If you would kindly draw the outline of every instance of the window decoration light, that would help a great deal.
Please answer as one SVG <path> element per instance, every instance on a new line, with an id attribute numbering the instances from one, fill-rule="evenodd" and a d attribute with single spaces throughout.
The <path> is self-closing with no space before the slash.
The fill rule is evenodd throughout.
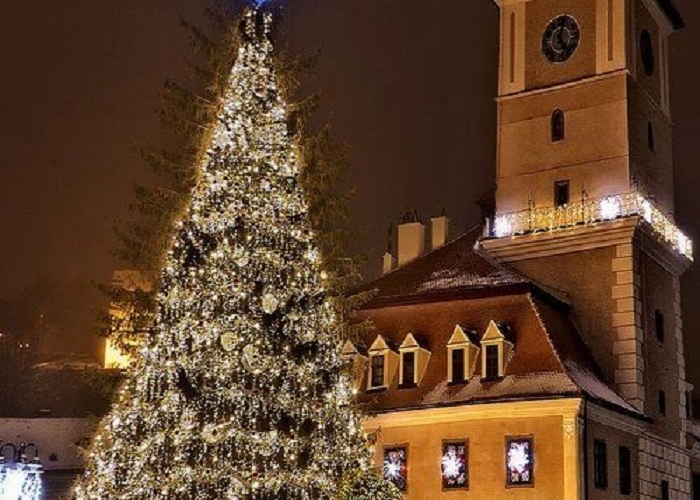
<path id="1" fill-rule="evenodd" d="M 506 451 L 506 458 L 507 486 L 531 486 L 534 481 L 534 468 L 533 439 L 530 437 L 513 437 L 507 438 Z"/>
<path id="2" fill-rule="evenodd" d="M 613 220 L 620 216 L 621 212 L 621 208 L 619 200 L 615 197 L 608 197 L 600 200 L 600 215 L 603 220 Z"/>
<path id="3" fill-rule="evenodd" d="M 543 207 L 496 215 L 491 236 L 498 238 L 549 231 L 565 230 L 580 226 L 589 226 L 602 222 L 614 220 L 619 218 L 640 217 L 647 223 L 658 237 L 673 247 L 676 251 L 690 260 L 693 260 L 693 244 L 691 239 L 686 235 L 659 209 L 650 201 L 637 192 L 632 192 L 624 194 L 588 199 L 558 207 Z"/>
<path id="4" fill-rule="evenodd" d="M 467 464 L 468 444 L 466 440 L 461 441 L 447 441 L 443 443 L 441 463 L 442 481 L 443 489 L 459 489 L 468 487 L 468 475 Z"/>
<path id="5" fill-rule="evenodd" d="M 6 443 L 0 447 L 0 499 L 5 500 L 42 500 L 42 486 L 41 475 L 43 471 L 38 455 L 38 448 L 32 443 L 22 443 L 17 447 L 11 443 Z M 27 457 L 27 451 L 31 447 L 34 451 L 34 458 L 30 461 Z M 10 450 L 10 461 L 6 456 Z"/>
<path id="6" fill-rule="evenodd" d="M 383 467 L 383 474 L 385 479 L 395 485 L 400 491 L 405 492 L 408 486 L 407 475 L 407 446 L 396 446 L 384 448 Z"/>

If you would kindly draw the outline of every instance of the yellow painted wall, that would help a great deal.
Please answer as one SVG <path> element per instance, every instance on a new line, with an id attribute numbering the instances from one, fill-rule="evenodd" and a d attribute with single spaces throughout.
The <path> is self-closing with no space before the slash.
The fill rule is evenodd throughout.
<path id="1" fill-rule="evenodd" d="M 539 207 L 553 205 L 554 183 L 559 180 L 570 180 L 572 202 L 580 200 L 582 191 L 586 189 L 589 199 L 627 192 L 630 188 L 627 95 L 627 76 L 621 73 L 575 85 L 520 97 L 500 99 L 498 105 L 498 118 L 499 134 L 497 164 L 497 203 L 499 214 L 526 209 L 529 197 Z M 552 143 L 550 128 L 551 116 L 555 109 L 563 110 L 566 117 L 566 137 L 563 141 Z"/>
<path id="2" fill-rule="evenodd" d="M 377 419 L 368 419 L 367 426 L 368 430 L 380 429 L 375 454 L 377 466 L 381 468 L 384 446 L 408 444 L 408 486 L 406 497 L 410 500 L 426 500 L 440 498 L 474 498 L 494 500 L 576 500 L 578 496 L 579 468 L 578 427 L 577 420 L 570 416 L 578 412 L 579 400 L 567 400 L 568 409 L 550 407 L 548 402 L 519 402 L 468 406 L 456 409 L 430 409 L 382 415 Z M 534 486 L 506 487 L 506 437 L 530 435 L 534 438 Z M 469 490 L 442 490 L 440 464 L 443 440 L 469 439 L 468 469 Z M 420 420 L 412 421 L 411 414 L 420 415 Z M 450 412 L 450 416 L 444 417 L 444 411 Z"/>

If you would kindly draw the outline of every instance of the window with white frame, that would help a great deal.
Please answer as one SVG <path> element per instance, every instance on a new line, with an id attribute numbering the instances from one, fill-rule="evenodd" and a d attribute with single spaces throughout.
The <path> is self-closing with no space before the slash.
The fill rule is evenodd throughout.
<path id="1" fill-rule="evenodd" d="M 370 376 L 370 388 L 377 388 L 386 386 L 385 379 L 385 370 L 386 358 L 385 354 L 374 354 L 369 358 L 371 359 L 370 368 L 371 371 Z"/>
<path id="2" fill-rule="evenodd" d="M 448 353 L 447 362 L 447 374 L 448 382 L 456 384 L 467 382 L 473 374 L 474 370 L 474 366 L 480 349 L 478 346 L 478 338 L 476 332 L 461 325 L 456 325 L 452 335 L 449 340 L 447 346 Z"/>
<path id="3" fill-rule="evenodd" d="M 344 345 L 341 351 L 341 358 L 352 375 L 353 379 L 353 388 L 356 390 L 360 388 L 364 378 L 365 370 L 368 364 L 368 357 L 362 354 L 357 346 L 352 342 L 349 339 Z M 366 348 L 362 351 L 366 353 Z"/>
<path id="4" fill-rule="evenodd" d="M 424 376 L 431 353 L 425 346 L 421 344 L 413 334 L 409 333 L 404 340 L 399 349 L 400 353 L 400 366 L 399 385 L 402 387 L 412 387 L 418 385 Z"/>
<path id="5" fill-rule="evenodd" d="M 501 378 L 505 376 L 507 362 L 513 350 L 513 344 L 509 339 L 510 335 L 510 331 L 507 326 L 491 321 L 481 341 L 482 353 L 483 351 L 481 373 L 483 379 L 491 380 Z"/>
<path id="6" fill-rule="evenodd" d="M 374 342 L 368 351 L 369 363 L 369 370 L 367 380 L 367 390 L 388 388 L 391 384 L 395 372 L 398 365 L 398 354 L 390 348 L 386 340 L 380 334 Z"/>

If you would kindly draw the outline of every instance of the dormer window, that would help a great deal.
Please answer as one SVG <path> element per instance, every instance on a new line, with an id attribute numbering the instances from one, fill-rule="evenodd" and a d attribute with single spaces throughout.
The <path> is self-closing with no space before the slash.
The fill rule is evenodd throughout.
<path id="1" fill-rule="evenodd" d="M 494 379 L 499 378 L 501 372 L 499 365 L 500 364 L 499 357 L 499 346 L 495 345 L 487 345 L 485 352 L 485 378 L 490 379 Z"/>
<path id="2" fill-rule="evenodd" d="M 353 387 L 355 390 L 359 389 L 364 378 L 364 375 L 368 360 L 367 356 L 362 354 L 359 348 L 349 340 L 344 345 L 341 354 L 341 358 L 352 375 L 353 379 Z M 366 353 L 366 348 L 362 351 Z"/>
<path id="3" fill-rule="evenodd" d="M 401 354 L 402 358 L 401 362 L 402 368 L 401 385 L 415 385 L 416 381 L 415 382 L 416 377 L 415 376 L 416 372 L 415 367 L 416 361 L 415 352 L 405 352 Z"/>
<path id="4" fill-rule="evenodd" d="M 375 340 L 368 352 L 369 358 L 369 371 L 367 379 L 367 390 L 387 389 L 391 384 L 398 364 L 398 354 L 393 350 L 389 346 L 383 337 L 380 334 Z"/>
<path id="5" fill-rule="evenodd" d="M 385 386 L 385 354 L 377 354 L 371 356 L 371 367 L 370 384 L 370 388 L 379 388 Z"/>
<path id="6" fill-rule="evenodd" d="M 421 344 L 412 333 L 409 333 L 402 344 L 399 349 L 401 357 L 400 360 L 400 378 L 399 383 L 400 387 L 413 387 L 419 384 L 425 373 L 430 355 L 430 351 Z"/>
<path id="7" fill-rule="evenodd" d="M 482 378 L 488 380 L 492 380 L 504 377 L 507 362 L 513 349 L 512 335 L 510 330 L 507 326 L 491 321 L 481 341 L 483 351 L 482 360 Z"/>
<path id="8" fill-rule="evenodd" d="M 453 348 L 451 351 L 451 373 L 450 382 L 459 383 L 463 382 L 467 380 L 467 376 L 465 368 L 465 360 L 466 352 L 464 348 Z"/>
<path id="9" fill-rule="evenodd" d="M 475 331 L 460 325 L 456 325 L 455 329 L 448 342 L 447 348 L 448 350 L 448 382 L 456 384 L 467 382 L 473 374 L 476 359 L 480 350 L 478 337 Z"/>

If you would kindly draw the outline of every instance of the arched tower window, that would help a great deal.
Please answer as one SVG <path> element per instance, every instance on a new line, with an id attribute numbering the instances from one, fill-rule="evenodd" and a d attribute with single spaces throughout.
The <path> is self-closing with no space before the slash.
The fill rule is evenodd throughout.
<path id="1" fill-rule="evenodd" d="M 565 139 L 565 116 L 563 110 L 557 109 L 552 113 L 551 120 L 551 142 L 557 142 L 561 141 Z"/>

